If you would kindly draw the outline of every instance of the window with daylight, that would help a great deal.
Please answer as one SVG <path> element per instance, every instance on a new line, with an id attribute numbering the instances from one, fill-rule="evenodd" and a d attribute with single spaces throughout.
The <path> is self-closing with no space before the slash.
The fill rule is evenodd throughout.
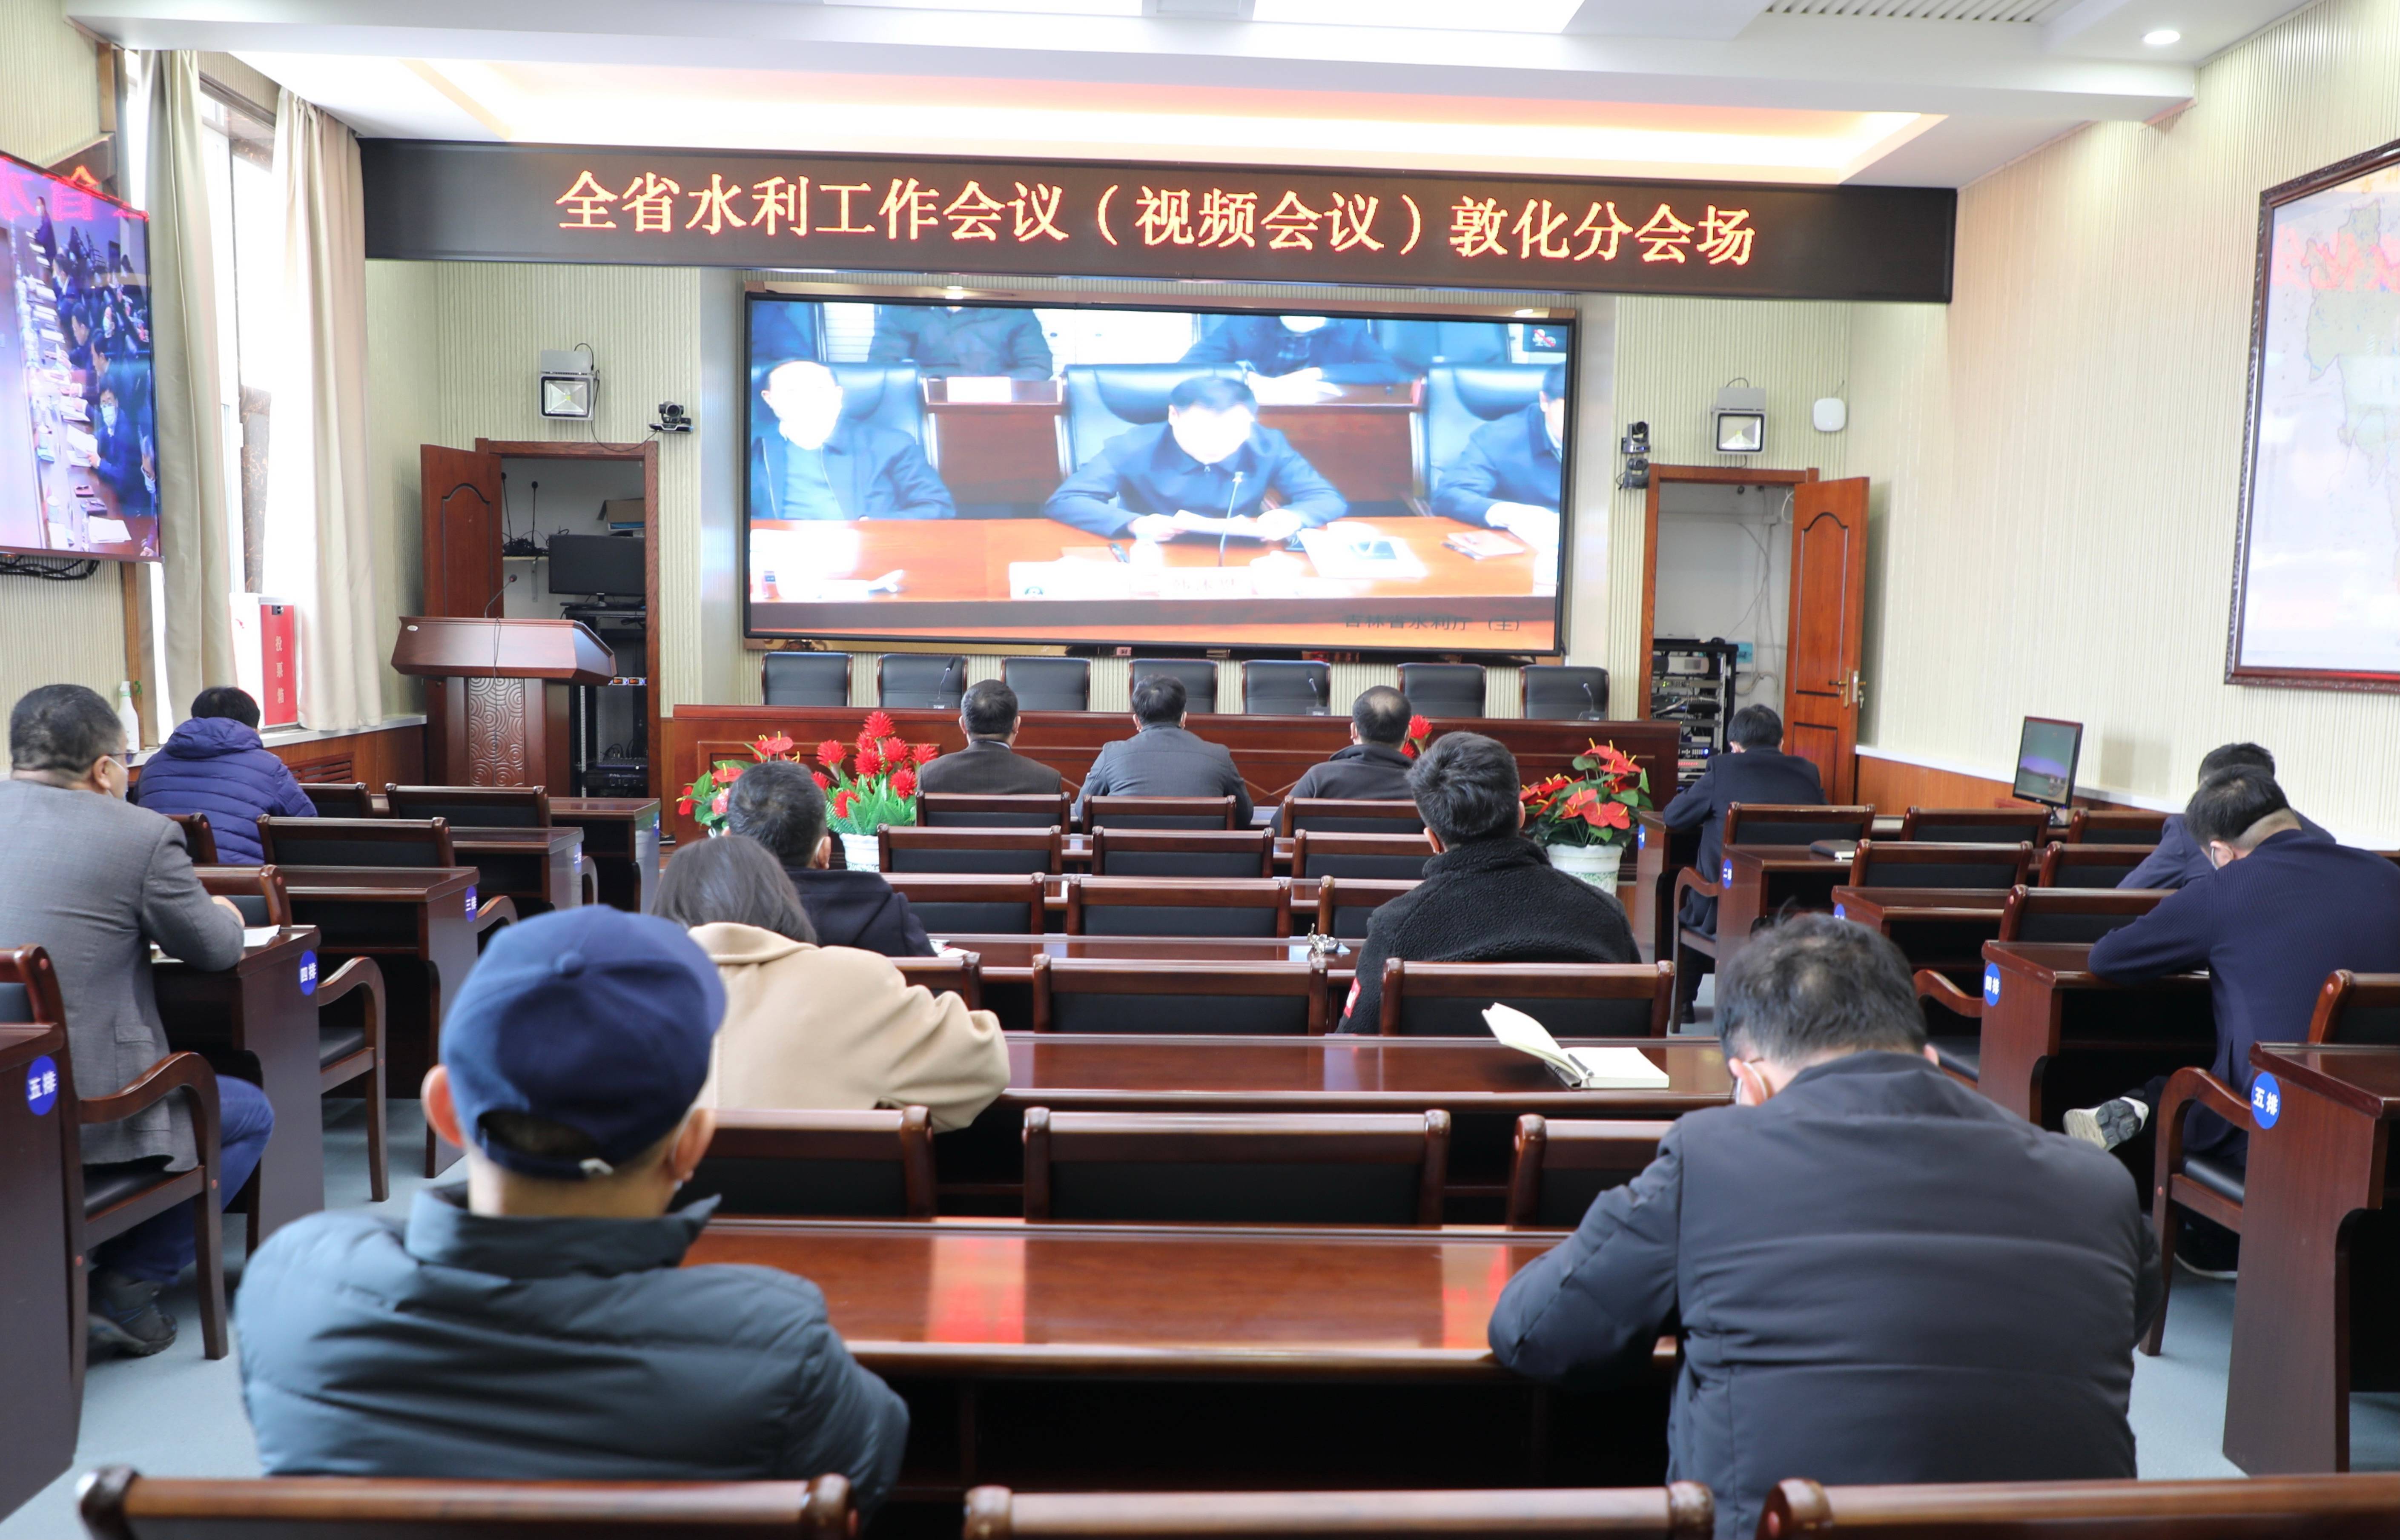
<path id="1" fill-rule="evenodd" d="M 271 402 L 269 382 L 274 359 L 283 261 L 284 214 L 274 167 L 275 128 L 273 113 L 207 82 L 202 120 L 213 242 L 220 367 L 219 397 L 225 471 L 229 550 L 237 554 L 231 577 L 239 592 L 258 593 L 263 583 Z"/>

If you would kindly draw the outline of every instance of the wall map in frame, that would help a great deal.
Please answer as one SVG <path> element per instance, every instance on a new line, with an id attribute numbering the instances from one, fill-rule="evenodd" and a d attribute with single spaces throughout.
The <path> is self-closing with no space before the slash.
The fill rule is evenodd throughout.
<path id="1" fill-rule="evenodd" d="M 2253 329 L 2246 465 L 2227 673 L 2229 682 L 2400 691 L 2400 141 L 2268 190 L 2262 197 Z"/>

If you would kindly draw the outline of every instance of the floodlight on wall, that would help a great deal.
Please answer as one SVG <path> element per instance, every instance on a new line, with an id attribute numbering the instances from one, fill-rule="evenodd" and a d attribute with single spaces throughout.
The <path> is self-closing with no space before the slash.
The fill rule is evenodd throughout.
<path id="1" fill-rule="evenodd" d="M 545 418 L 589 420 L 593 415 L 596 397 L 596 362 L 586 348 L 564 350 L 542 349 L 538 388 L 539 412 Z"/>
<path id="2" fill-rule="evenodd" d="M 1763 453 L 1766 425 L 1766 391 L 1744 383 L 1729 384 L 1719 390 L 1711 414 L 1714 448 L 1718 454 L 1743 455 Z"/>

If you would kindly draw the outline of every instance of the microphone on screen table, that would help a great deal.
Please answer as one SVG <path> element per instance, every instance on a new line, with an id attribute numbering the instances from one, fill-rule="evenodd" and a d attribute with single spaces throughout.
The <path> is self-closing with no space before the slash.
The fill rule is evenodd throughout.
<path id="1" fill-rule="evenodd" d="M 1238 499 L 1239 488 L 1244 479 L 1244 472 L 1237 470 L 1233 473 L 1232 488 L 1227 500 L 1225 517 L 1229 522 L 1233 516 L 1233 510 Z M 1220 568 L 1224 564 L 1226 543 L 1230 536 L 1230 524 L 1220 531 L 1220 546 L 1217 555 L 1217 564 Z"/>
<path id="2" fill-rule="evenodd" d="M 1587 697 L 1589 709 L 1583 719 L 1589 720 L 1598 720 L 1602 717 L 1590 681 L 1579 681 L 1580 687 Z"/>

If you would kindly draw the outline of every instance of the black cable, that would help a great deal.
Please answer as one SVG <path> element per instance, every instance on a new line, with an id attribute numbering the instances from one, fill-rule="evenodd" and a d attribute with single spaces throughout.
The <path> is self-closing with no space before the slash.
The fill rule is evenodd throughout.
<path id="1" fill-rule="evenodd" d="M 95 576 L 102 564 L 98 558 L 71 558 L 11 555 L 0 555 L 0 576 L 11 576 L 62 582 L 81 581 Z"/>

